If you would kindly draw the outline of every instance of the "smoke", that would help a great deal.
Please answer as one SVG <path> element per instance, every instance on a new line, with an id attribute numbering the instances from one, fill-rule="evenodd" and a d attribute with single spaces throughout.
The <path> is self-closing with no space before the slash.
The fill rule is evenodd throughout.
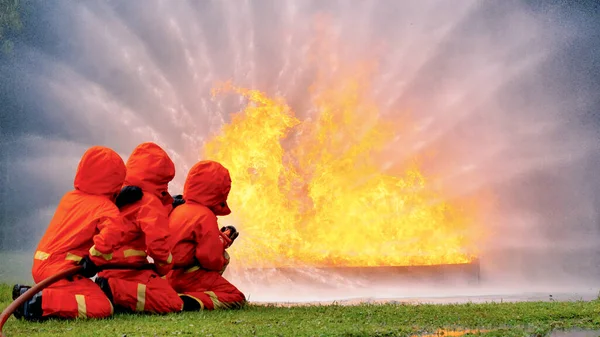
<path id="1" fill-rule="evenodd" d="M 176 163 L 177 175 L 171 187 L 174 194 L 181 190 L 186 171 L 198 160 L 203 141 L 219 129 L 244 103 L 234 97 L 211 99 L 209 90 L 221 80 L 283 96 L 300 117 L 310 117 L 307 87 L 314 81 L 318 67 L 334 76 L 344 64 L 366 60 L 377 60 L 372 92 L 385 118 L 407 118 L 410 127 L 400 132 L 386 151 L 386 169 L 392 171 L 418 156 L 426 176 L 456 198 L 492 196 L 493 205 L 480 220 L 487 237 L 481 248 L 482 274 L 485 280 L 536 283 L 549 281 L 593 283 L 600 273 L 600 228 L 597 211 L 600 183 L 594 169 L 600 164 L 597 110 L 600 105 L 598 36 L 597 6 L 593 4 L 566 5 L 515 1 L 294 1 L 263 0 L 257 1 L 117 1 L 36 3 L 24 33 L 15 46 L 15 56 L 1 59 L 1 88 L 3 219 L 1 249 L 33 251 L 61 195 L 71 188 L 77 161 L 87 146 L 100 144 L 113 148 L 126 158 L 137 144 L 153 140 L 166 149 Z M 325 22 L 333 42 L 324 56 L 315 41 L 321 37 L 314 23 Z"/>

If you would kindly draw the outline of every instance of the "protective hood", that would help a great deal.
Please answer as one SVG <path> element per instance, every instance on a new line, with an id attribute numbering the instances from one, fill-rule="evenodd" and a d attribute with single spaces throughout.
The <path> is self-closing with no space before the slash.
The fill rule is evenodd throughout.
<path id="1" fill-rule="evenodd" d="M 125 165 L 121 157 L 113 150 L 109 148 L 100 146 L 95 146 L 90 148 L 85 152 L 80 161 L 77 170 L 74 181 L 74 185 L 75 189 L 93 195 L 102 195 L 112 197 L 120 191 L 126 174 L 126 170 Z"/>
<path id="2" fill-rule="evenodd" d="M 197 203 L 205 206 L 209 208 L 217 215 L 222 216 L 232 213 L 227 204 L 227 200 L 231 187 L 231 178 L 228 170 L 218 162 L 208 161 L 200 161 L 191 168 L 185 181 L 183 197 L 187 202 Z"/>
<path id="3" fill-rule="evenodd" d="M 125 185 L 131 185 L 140 187 L 143 191 L 154 194 L 161 199 L 168 197 L 172 200 L 168 192 L 168 185 L 175 175 L 175 165 L 165 151 L 155 143 L 149 142 L 140 144 L 136 147 L 130 156 L 126 164 L 127 172 L 125 180 Z M 166 199 L 165 204 L 170 203 Z"/>

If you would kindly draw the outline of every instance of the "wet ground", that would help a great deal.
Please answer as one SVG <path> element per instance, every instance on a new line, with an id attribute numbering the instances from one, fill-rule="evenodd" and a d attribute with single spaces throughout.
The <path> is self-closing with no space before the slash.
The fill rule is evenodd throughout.
<path id="1" fill-rule="evenodd" d="M 600 330 L 572 330 L 568 331 L 555 331 L 551 333 L 548 337 L 600 337 Z"/>
<path id="2" fill-rule="evenodd" d="M 418 335 L 414 335 L 410 337 L 439 337 L 443 336 L 448 337 L 454 337 L 463 336 L 469 334 L 475 335 L 479 333 L 483 333 L 491 330 L 449 330 L 441 329 L 432 334 Z"/>
<path id="3" fill-rule="evenodd" d="M 441 329 L 432 334 L 420 335 L 415 335 L 411 337 L 415 337 L 456 337 L 468 335 L 476 335 L 479 333 L 484 333 L 492 330 L 445 330 Z M 555 331 L 549 334 L 548 337 L 600 337 L 600 330 L 572 330 L 568 331 Z"/>

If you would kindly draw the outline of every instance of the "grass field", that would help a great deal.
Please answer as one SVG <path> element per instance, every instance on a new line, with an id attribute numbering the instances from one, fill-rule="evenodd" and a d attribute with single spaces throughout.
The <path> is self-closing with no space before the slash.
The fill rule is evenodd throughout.
<path id="1" fill-rule="evenodd" d="M 283 307 L 250 305 L 244 309 L 236 311 L 221 311 L 158 315 L 117 315 L 109 319 L 95 320 L 51 321 L 40 323 L 28 323 L 11 318 L 6 324 L 4 330 L 7 337 L 18 336 L 117 336 L 121 337 L 146 336 L 304 336 L 419 336 L 436 333 L 439 329 L 455 330 L 468 329 L 475 330 L 471 335 L 494 336 L 547 336 L 552 330 L 575 328 L 600 329 L 600 300 L 571 302 L 539 302 L 439 305 L 422 305 L 400 304 L 343 306 L 339 305 Z M 0 307 L 5 308 L 10 302 L 10 286 L 0 284 Z M 459 335 L 446 330 L 445 336 Z"/>

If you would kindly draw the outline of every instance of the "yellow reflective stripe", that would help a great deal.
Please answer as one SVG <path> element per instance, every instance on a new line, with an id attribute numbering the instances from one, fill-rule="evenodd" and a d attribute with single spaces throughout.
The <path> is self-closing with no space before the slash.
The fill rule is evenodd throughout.
<path id="1" fill-rule="evenodd" d="M 199 270 L 201 268 L 198 266 L 194 266 L 185 270 L 185 273 L 189 273 L 192 272 Z"/>
<path id="2" fill-rule="evenodd" d="M 86 307 L 85 296 L 81 294 L 76 294 L 75 297 L 77 303 L 78 309 L 78 313 L 80 318 L 87 318 L 87 311 Z"/>
<path id="3" fill-rule="evenodd" d="M 41 251 L 36 251 L 34 257 L 34 259 L 41 260 L 46 260 L 50 255 L 51 254 Z"/>
<path id="4" fill-rule="evenodd" d="M 224 251 L 224 257 L 226 260 L 226 261 L 223 266 L 223 267 L 220 272 L 221 276 L 224 273 L 230 262 L 230 256 L 227 251 Z"/>
<path id="5" fill-rule="evenodd" d="M 83 258 L 81 257 L 71 253 L 67 253 L 65 259 L 66 260 L 68 260 L 78 262 Z"/>
<path id="6" fill-rule="evenodd" d="M 114 309 L 113 305 L 110 301 L 109 299 L 108 301 L 109 303 L 111 308 L 110 315 L 112 316 L 114 313 Z"/>
<path id="7" fill-rule="evenodd" d="M 147 255 L 145 251 L 132 249 L 128 249 L 123 252 L 125 258 L 135 256 L 146 257 Z"/>
<path id="8" fill-rule="evenodd" d="M 160 266 L 162 266 L 167 265 L 172 263 L 173 257 L 171 253 L 170 253 L 167 259 L 166 263 L 156 263 Z"/>
<path id="9" fill-rule="evenodd" d="M 101 257 L 108 261 L 112 259 L 112 253 L 106 254 L 104 254 L 98 251 L 95 247 L 95 245 L 90 248 L 89 252 L 91 256 L 100 257 Z"/>
<path id="10" fill-rule="evenodd" d="M 210 291 L 205 291 L 204 293 L 208 295 L 213 303 L 214 307 L 214 309 L 223 308 L 224 308 L 228 307 L 221 302 L 220 302 L 217 296 L 214 292 Z"/>
<path id="11" fill-rule="evenodd" d="M 144 311 L 146 298 L 146 285 L 141 283 L 138 283 L 137 292 L 137 298 L 136 311 Z"/>
<path id="12" fill-rule="evenodd" d="M 244 306 L 245 302 L 222 302 L 220 301 L 215 293 L 211 291 L 205 291 L 204 293 L 208 295 L 213 303 L 214 307 L 214 309 L 233 309 L 240 308 Z"/>

